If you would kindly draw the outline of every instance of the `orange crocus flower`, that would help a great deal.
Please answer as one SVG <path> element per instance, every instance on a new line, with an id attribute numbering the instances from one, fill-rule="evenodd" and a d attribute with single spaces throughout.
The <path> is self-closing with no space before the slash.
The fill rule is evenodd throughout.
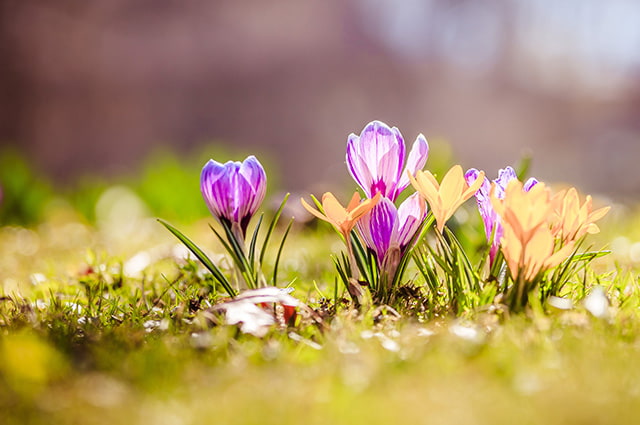
<path id="1" fill-rule="evenodd" d="M 471 186 L 468 185 L 464 177 L 463 171 L 461 165 L 455 165 L 446 173 L 440 185 L 430 171 L 417 171 L 415 178 L 409 173 L 409 178 L 413 186 L 428 203 L 435 218 L 438 231 L 442 232 L 445 224 L 462 204 L 474 195 L 480 187 L 484 180 L 484 172 L 480 172 L 479 176 Z"/>
<path id="2" fill-rule="evenodd" d="M 515 282 L 521 276 L 526 281 L 530 281 L 535 278 L 538 274 L 556 266 L 571 254 L 574 246 L 573 241 L 567 244 L 554 253 L 555 243 L 555 239 L 553 234 L 548 226 L 540 226 L 533 232 L 527 242 L 525 243 L 517 236 L 513 226 L 508 223 L 504 223 L 504 232 L 501 241 L 501 248 L 512 276 Z"/>
<path id="3" fill-rule="evenodd" d="M 598 233 L 600 229 L 594 222 L 605 216 L 611 208 L 609 206 L 593 211 L 592 200 L 591 196 L 587 195 L 583 204 L 581 206 L 578 192 L 574 187 L 560 192 L 553 197 L 554 213 L 552 219 L 552 230 L 553 234 L 565 243 L 576 240 L 588 233 L 593 234 Z"/>
<path id="4" fill-rule="evenodd" d="M 521 277 L 526 281 L 534 279 L 539 273 L 554 267 L 564 260 L 571 252 L 573 248 L 573 243 L 569 243 L 554 253 L 555 245 L 555 237 L 549 226 L 548 220 L 553 210 L 553 203 L 549 191 L 543 183 L 538 183 L 526 193 L 523 189 L 523 184 L 517 180 L 513 180 L 508 183 L 505 193 L 504 199 L 497 198 L 492 190 L 491 201 L 495 210 L 500 216 L 504 230 L 501 240 L 501 248 L 514 281 Z"/>
<path id="5" fill-rule="evenodd" d="M 324 214 L 312 207 L 304 199 L 300 199 L 305 209 L 318 218 L 330 223 L 348 240 L 351 231 L 361 217 L 372 209 L 379 201 L 381 194 L 377 193 L 373 198 L 362 201 L 358 192 L 355 192 L 346 208 L 342 206 L 332 193 L 326 192 L 322 197 L 322 207 Z"/>
<path id="6" fill-rule="evenodd" d="M 537 229 L 543 225 L 547 224 L 553 209 L 550 192 L 544 183 L 541 182 L 532 187 L 528 192 L 523 190 L 523 183 L 514 179 L 508 183 L 505 192 L 504 199 L 500 199 L 495 196 L 493 187 L 490 195 L 492 204 L 495 210 L 501 218 L 503 222 L 508 223 L 516 234 L 516 236 L 524 245 L 529 241 Z"/>

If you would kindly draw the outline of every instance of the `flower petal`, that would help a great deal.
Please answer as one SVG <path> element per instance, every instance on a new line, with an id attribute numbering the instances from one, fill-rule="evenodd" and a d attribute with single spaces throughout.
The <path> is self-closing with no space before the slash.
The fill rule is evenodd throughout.
<path id="1" fill-rule="evenodd" d="M 416 192 L 405 200 L 398 208 L 398 224 L 399 232 L 397 241 L 402 250 L 405 246 L 410 242 L 426 216 L 426 208 L 425 201 L 420 197 L 419 193 Z"/>
<path id="2" fill-rule="evenodd" d="M 204 166 L 201 173 L 201 191 L 204 199 L 211 213 L 217 217 L 222 215 L 222 201 L 219 196 L 220 195 L 219 191 L 214 190 L 214 185 L 219 184 L 220 180 L 224 178 L 225 168 L 223 165 L 212 159 L 211 158 Z"/>
<path id="3" fill-rule="evenodd" d="M 455 165 L 446 173 L 440 186 L 439 195 L 442 200 L 443 206 L 447 209 L 455 208 L 454 207 L 461 195 L 465 189 L 466 184 L 461 166 Z M 483 181 L 478 181 L 478 187 Z"/>
<path id="4" fill-rule="evenodd" d="M 372 249 L 376 254 L 377 260 L 381 263 L 392 242 L 397 240 L 398 234 L 398 214 L 395 205 L 387 197 L 382 197 L 377 205 L 368 213 L 364 215 L 357 225 L 359 231 L 368 247 Z"/>
<path id="5" fill-rule="evenodd" d="M 352 133 L 348 136 L 346 156 L 346 161 L 348 169 L 350 173 L 356 182 L 364 191 L 367 196 L 370 197 L 370 188 L 373 181 L 373 177 L 365 160 L 360 153 L 361 146 L 360 137 Z"/>
<path id="6" fill-rule="evenodd" d="M 599 220 L 605 216 L 609 211 L 611 209 L 610 205 L 605 207 L 601 208 L 593 212 L 589 215 L 589 220 L 590 222 L 594 222 Z"/>
<path id="7" fill-rule="evenodd" d="M 439 205 L 439 198 L 438 191 L 440 186 L 430 171 L 418 171 L 415 177 L 408 175 L 409 179 L 416 190 L 422 195 L 432 208 Z"/>
<path id="8" fill-rule="evenodd" d="M 535 178 L 531 177 L 524 183 L 523 190 L 526 192 L 530 191 L 539 181 Z"/>
<path id="9" fill-rule="evenodd" d="M 485 176 L 481 185 L 475 195 L 479 212 L 483 221 L 486 237 L 489 242 L 491 242 L 494 231 L 494 227 L 498 224 L 499 218 L 492 206 L 490 198 L 491 188 L 491 184 L 488 178 Z M 480 176 L 481 172 L 473 167 L 465 173 L 465 180 L 469 186 L 473 185 Z M 499 239 L 499 238 L 494 237 L 494 241 L 496 246 L 496 251 Z"/>
<path id="10" fill-rule="evenodd" d="M 326 192 L 322 198 L 322 203 L 325 215 L 340 225 L 346 220 L 348 215 L 344 207 L 340 204 L 332 193 Z"/>
<path id="11" fill-rule="evenodd" d="M 347 212 L 351 212 L 352 211 L 359 205 L 361 200 L 360 195 L 356 190 L 353 195 L 351 199 L 346 208 Z"/>
<path id="12" fill-rule="evenodd" d="M 366 125 L 359 136 L 352 134 L 348 137 L 346 159 L 348 168 L 351 175 L 364 191 L 367 197 L 372 197 L 378 191 L 382 192 L 383 196 L 390 197 L 394 196 L 404 163 L 405 146 L 402 136 L 397 128 L 391 128 L 382 122 L 378 121 L 373 121 Z"/>
<path id="13" fill-rule="evenodd" d="M 517 179 L 517 175 L 515 171 L 512 167 L 508 166 L 503 169 L 499 169 L 498 176 L 494 182 L 496 185 L 496 196 L 501 199 L 504 198 L 504 192 L 509 182 L 514 179 Z"/>
<path id="14" fill-rule="evenodd" d="M 406 168 L 401 174 L 395 196 L 397 197 L 410 183 L 408 173 L 415 175 L 417 171 L 423 168 L 428 158 L 429 150 L 429 145 L 424 135 L 419 134 L 414 143 L 408 157 Z"/>
<path id="15" fill-rule="evenodd" d="M 365 200 L 352 210 L 348 212 L 351 220 L 357 220 L 363 215 L 370 211 L 379 201 L 381 197 L 381 193 L 377 193 L 373 198 Z"/>
<path id="16" fill-rule="evenodd" d="M 255 156 L 251 155 L 244 160 L 239 169 L 239 173 L 246 181 L 250 187 L 252 193 L 248 196 L 246 212 L 247 215 L 254 215 L 264 199 L 266 192 L 266 184 L 267 182 L 265 170 Z"/>
<path id="17" fill-rule="evenodd" d="M 306 202 L 303 198 L 300 198 L 301 202 L 304 208 L 310 213 L 316 217 L 324 221 L 330 222 L 330 223 L 335 225 L 335 223 L 326 216 Z"/>
<path id="18" fill-rule="evenodd" d="M 484 182 L 485 173 L 482 170 L 479 175 L 477 180 L 471 185 L 466 185 L 466 181 L 463 186 L 467 186 L 463 191 L 460 196 L 458 206 L 459 206 L 471 197 L 475 195 L 480 188 Z M 460 168 L 460 173 L 462 172 Z"/>

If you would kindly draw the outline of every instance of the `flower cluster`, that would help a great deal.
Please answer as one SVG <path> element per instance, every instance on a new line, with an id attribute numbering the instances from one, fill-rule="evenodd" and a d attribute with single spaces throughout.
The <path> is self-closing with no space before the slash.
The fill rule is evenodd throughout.
<path id="1" fill-rule="evenodd" d="M 360 135 L 352 134 L 347 138 L 346 163 L 351 176 L 364 192 L 366 198 L 362 203 L 356 193 L 346 209 L 331 207 L 338 204 L 333 194 L 327 193 L 323 196 L 322 206 L 324 213 L 315 210 L 302 199 L 304 207 L 316 216 L 333 224 L 344 237 L 351 261 L 350 270 L 355 271 L 362 267 L 355 264 L 356 260 L 350 240 L 350 233 L 355 226 L 358 237 L 373 255 L 377 267 L 376 271 L 380 280 L 379 291 L 372 287 L 375 299 L 383 300 L 399 277 L 402 269 L 401 264 L 406 256 L 427 214 L 427 208 L 423 199 L 416 194 L 410 196 L 397 207 L 395 203 L 402 192 L 409 186 L 410 180 L 425 164 L 428 157 L 429 147 L 425 138 L 421 133 L 415 140 L 407 158 L 405 158 L 405 143 L 400 131 L 395 127 L 390 127 L 379 121 L 374 121 L 365 126 Z"/>
<path id="2" fill-rule="evenodd" d="M 491 199 L 492 204 L 497 214 L 502 220 L 503 231 L 500 240 L 500 244 L 514 281 L 521 279 L 525 281 L 531 281 L 540 273 L 558 264 L 570 254 L 573 248 L 573 240 L 554 253 L 555 248 L 554 237 L 548 222 L 553 210 L 550 192 L 544 183 L 538 183 L 528 191 L 524 190 L 523 184 L 514 178 L 508 183 L 502 198 L 492 194 Z"/>
<path id="3" fill-rule="evenodd" d="M 483 221 L 486 236 L 491 245 L 489 256 L 492 264 L 495 260 L 503 233 L 503 228 L 500 222 L 500 218 L 492 205 L 490 194 L 493 187 L 493 193 L 496 198 L 500 199 L 504 199 L 507 185 L 510 181 L 516 180 L 517 176 L 515 171 L 512 167 L 508 166 L 499 170 L 497 178 L 493 182 L 493 186 L 484 173 L 472 168 L 465 173 L 465 178 L 468 184 L 473 184 L 480 180 L 480 186 L 475 195 L 477 200 L 478 208 Z M 530 178 L 523 186 L 523 190 L 527 192 L 539 182 L 534 178 Z"/>
<path id="4" fill-rule="evenodd" d="M 430 171 L 423 171 L 429 154 L 429 146 L 423 134 L 418 135 L 407 156 L 404 139 L 399 129 L 374 120 L 365 126 L 359 135 L 352 134 L 347 137 L 346 162 L 348 170 L 364 196 L 356 191 L 345 207 L 331 192 L 325 192 L 320 201 L 312 196 L 314 207 L 302 199 L 302 205 L 314 216 L 331 224 L 340 235 L 346 246 L 347 254 L 334 258 L 340 276 L 356 304 L 364 304 L 368 292 L 376 303 L 392 303 L 410 258 L 414 259 L 432 294 L 448 294 L 449 299 L 469 293 L 479 293 L 496 282 L 496 290 L 513 296 L 518 303 L 510 305 L 517 308 L 546 276 L 546 272 L 562 263 L 576 253 L 576 248 L 585 235 L 598 232 L 597 222 L 609 211 L 608 207 L 594 210 L 592 198 L 588 195 L 583 202 L 574 187 L 554 194 L 545 184 L 533 178 L 522 184 L 512 166 L 501 169 L 493 182 L 483 172 L 473 168 L 464 173 L 460 165 L 453 166 L 439 181 Z M 220 163 L 212 159 L 204 166 L 201 176 L 201 191 L 208 208 L 224 229 L 224 237 L 212 228 L 233 259 L 239 276 L 234 286 L 213 262 L 187 238 L 167 223 L 161 222 L 199 258 L 230 296 L 236 296 L 237 288 L 254 289 L 268 285 L 261 268 L 266 246 L 286 201 L 286 196 L 269 226 L 260 253 L 256 255 L 257 234 L 262 222 L 261 216 L 251 235 L 247 235 L 249 223 L 264 199 L 266 190 L 266 174 L 260 162 L 252 155 L 241 162 Z M 488 253 L 481 261 L 489 261 L 490 275 L 482 277 L 464 252 L 463 246 L 446 224 L 460 206 L 475 195 L 488 245 Z M 426 243 L 414 250 L 425 230 L 434 225 L 438 246 L 434 249 Z M 276 286 L 278 262 L 291 221 L 278 250 L 271 284 Z M 414 193 L 402 196 L 409 185 L 415 189 Z M 467 304 L 458 303 L 455 308 L 467 308 Z M 508 277 L 499 271 L 508 267 Z"/>
<path id="5" fill-rule="evenodd" d="M 401 254 L 405 251 L 426 215 L 426 207 L 423 201 L 416 196 L 410 196 L 398 208 L 394 203 L 400 194 L 409 184 L 409 178 L 426 164 L 429 149 L 427 141 L 422 134 L 417 137 L 410 152 L 405 166 L 405 143 L 400 131 L 394 127 L 390 128 L 380 121 L 373 121 L 364 128 L 359 136 L 352 134 L 348 137 L 346 159 L 349 171 L 354 179 L 370 199 L 380 193 L 383 199 L 358 221 L 358 230 L 369 249 L 374 251 L 379 264 L 383 263 L 393 250 L 399 250 Z"/>
<path id="6" fill-rule="evenodd" d="M 428 157 L 429 146 L 423 134 L 418 135 L 406 159 L 404 140 L 400 131 L 379 121 L 373 121 L 364 127 L 360 135 L 352 134 L 347 138 L 346 160 L 348 171 L 367 197 L 362 203 L 356 194 L 346 209 L 326 208 L 338 203 L 331 194 L 324 194 L 322 204 L 316 203 L 324 212 L 317 211 L 303 200 L 303 205 L 314 215 L 331 223 L 344 237 L 351 262 L 356 263 L 363 255 L 354 256 L 350 238 L 351 230 L 355 228 L 357 241 L 361 241 L 373 257 L 377 268 L 368 274 L 369 284 L 375 300 L 388 300 L 392 298 L 391 292 L 400 279 L 412 248 L 416 243 L 428 215 L 427 203 L 440 232 L 459 206 L 476 193 L 482 181 L 469 185 L 464 178 L 461 166 L 454 166 L 445 176 L 440 185 L 430 171 L 422 171 Z M 410 195 L 400 204 L 396 205 L 397 199 L 410 184 L 416 189 L 416 193 Z M 360 268 L 353 264 L 350 268 L 355 276 L 363 264 L 360 260 Z"/>
<path id="7" fill-rule="evenodd" d="M 582 204 L 575 188 L 561 191 L 554 195 L 546 185 L 532 178 L 523 183 L 518 179 L 514 170 L 510 166 L 500 170 L 496 179 L 492 183 L 476 169 L 470 169 L 465 176 L 469 183 L 474 184 L 482 182 L 476 196 L 479 211 L 483 221 L 487 240 L 490 245 L 489 262 L 493 266 L 500 251 L 509 270 L 513 285 L 503 285 L 503 290 L 507 297 L 509 306 L 513 309 L 519 309 L 528 303 L 529 292 L 538 289 L 545 292 L 541 297 L 559 292 L 563 284 L 561 279 L 555 276 L 553 281 L 544 287 L 540 287 L 547 271 L 563 263 L 564 271 L 573 266 L 572 259 L 581 240 L 588 233 L 597 233 L 599 229 L 595 222 L 603 217 L 609 210 L 609 206 L 593 211 L 591 196 L 587 196 Z"/>

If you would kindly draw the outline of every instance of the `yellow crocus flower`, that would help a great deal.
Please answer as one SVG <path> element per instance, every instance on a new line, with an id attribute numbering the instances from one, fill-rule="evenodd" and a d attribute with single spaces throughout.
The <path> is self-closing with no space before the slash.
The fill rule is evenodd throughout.
<path id="1" fill-rule="evenodd" d="M 410 174 L 408 175 L 412 185 L 428 203 L 435 218 L 438 231 L 442 232 L 445 224 L 462 204 L 474 195 L 481 185 L 484 180 L 484 172 L 480 172 L 480 175 L 470 187 L 465 180 L 463 171 L 461 165 L 455 165 L 446 173 L 440 185 L 430 171 L 417 171 L 415 177 Z"/>

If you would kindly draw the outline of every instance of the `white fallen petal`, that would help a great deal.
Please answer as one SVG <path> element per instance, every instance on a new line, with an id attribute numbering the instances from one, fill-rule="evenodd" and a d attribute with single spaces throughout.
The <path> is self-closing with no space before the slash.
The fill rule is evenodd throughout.
<path id="1" fill-rule="evenodd" d="M 270 326 L 277 323 L 273 315 L 249 301 L 235 301 L 226 303 L 225 310 L 225 322 L 230 325 L 235 325 L 240 324 L 240 328 L 241 332 L 251 334 L 258 337 L 263 337 L 268 331 Z"/>
<path id="2" fill-rule="evenodd" d="M 382 346 L 386 350 L 394 352 L 398 352 L 400 349 L 400 345 L 395 341 L 385 336 L 379 338 Z"/>
<path id="3" fill-rule="evenodd" d="M 139 277 L 144 270 L 151 264 L 152 260 L 152 256 L 146 251 L 142 251 L 131 257 L 128 261 L 124 263 L 123 268 L 123 272 L 125 276 L 130 277 Z"/>
<path id="4" fill-rule="evenodd" d="M 570 299 L 554 296 L 550 296 L 547 301 L 549 305 L 557 309 L 562 310 L 569 310 L 573 308 L 573 303 Z"/>
<path id="5" fill-rule="evenodd" d="M 264 303 L 278 303 L 283 305 L 296 307 L 301 303 L 295 298 L 288 294 L 293 291 L 293 288 L 279 288 L 271 286 L 267 287 L 244 291 L 236 297 L 235 301 L 247 300 L 255 304 Z"/>
<path id="6" fill-rule="evenodd" d="M 483 335 L 479 332 L 477 328 L 473 326 L 460 324 L 454 324 L 448 329 L 452 334 L 464 340 L 478 343 L 483 339 Z"/>
<path id="7" fill-rule="evenodd" d="M 601 286 L 595 286 L 589 294 L 583 301 L 584 307 L 594 316 L 599 318 L 603 318 L 608 316 L 609 312 L 609 301 L 606 295 L 604 288 Z"/>

